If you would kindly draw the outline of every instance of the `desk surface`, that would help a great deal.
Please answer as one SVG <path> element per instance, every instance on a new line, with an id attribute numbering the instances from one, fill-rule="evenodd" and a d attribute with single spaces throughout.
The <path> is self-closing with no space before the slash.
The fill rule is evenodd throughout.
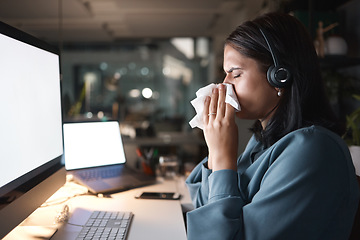
<path id="1" fill-rule="evenodd" d="M 191 205 L 190 200 L 183 178 L 178 178 L 175 180 L 169 180 L 159 179 L 158 183 L 153 185 L 122 192 L 111 195 L 111 198 L 91 196 L 87 195 L 74 197 L 67 200 L 67 198 L 79 194 L 86 192 L 86 189 L 72 182 L 68 182 L 53 195 L 43 206 L 39 208 L 5 238 L 6 240 L 15 239 L 20 239 L 24 237 L 24 228 L 27 226 L 42 226 L 49 229 L 58 229 L 53 238 L 54 240 L 75 239 L 81 228 L 82 227 L 71 225 L 66 223 L 54 224 L 54 220 L 56 216 L 63 208 L 65 204 L 69 206 L 70 210 L 70 217 L 68 222 L 80 225 L 84 224 L 92 211 L 97 210 L 128 211 L 132 211 L 134 216 L 128 236 L 128 240 L 152 239 L 163 240 L 161 239 L 186 240 L 186 231 L 184 221 L 182 208 L 187 207 Z M 181 200 L 159 200 L 135 199 L 134 197 L 137 193 L 144 191 L 179 191 L 183 196 Z M 26 238 L 31 240 L 31 237 Z"/>

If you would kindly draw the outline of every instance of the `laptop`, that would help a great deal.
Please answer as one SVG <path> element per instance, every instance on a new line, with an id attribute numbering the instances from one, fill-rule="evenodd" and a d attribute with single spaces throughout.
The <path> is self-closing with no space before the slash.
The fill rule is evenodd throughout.
<path id="1" fill-rule="evenodd" d="M 63 124 L 64 144 L 64 154 L 65 168 L 73 177 L 75 181 L 85 186 L 93 193 L 113 193 L 156 183 L 156 178 L 142 172 L 136 171 L 126 165 L 126 159 L 124 147 L 120 132 L 119 123 L 116 121 L 109 121 L 105 122 L 72 122 Z"/>

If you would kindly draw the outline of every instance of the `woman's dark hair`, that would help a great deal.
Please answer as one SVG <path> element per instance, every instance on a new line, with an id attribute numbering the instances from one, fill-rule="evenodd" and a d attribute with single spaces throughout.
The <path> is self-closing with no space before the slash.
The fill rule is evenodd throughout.
<path id="1" fill-rule="evenodd" d="M 282 90 L 282 97 L 276 110 L 273 116 L 268 123 L 267 127 L 263 129 L 259 120 L 256 121 L 251 129 L 258 140 L 268 147 L 290 132 L 306 126 L 317 125 L 322 126 L 340 135 L 342 134 L 344 130 L 339 123 L 329 103 L 321 75 L 318 59 L 312 40 L 302 23 L 294 17 L 287 14 L 279 13 L 269 13 L 258 17 L 252 21 L 248 21 L 237 27 L 228 37 L 225 41 L 225 45 L 229 45 L 245 56 L 254 59 L 258 62 L 261 71 L 266 72 L 269 66 L 273 65 L 273 60 L 267 44 L 258 27 L 264 30 L 272 43 L 273 50 L 282 64 L 290 68 L 292 72 L 292 84 Z"/>

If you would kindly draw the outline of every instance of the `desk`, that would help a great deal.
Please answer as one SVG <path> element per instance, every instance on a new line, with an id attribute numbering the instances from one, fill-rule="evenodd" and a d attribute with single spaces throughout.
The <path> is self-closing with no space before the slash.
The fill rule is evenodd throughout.
<path id="1" fill-rule="evenodd" d="M 39 208 L 32 214 L 21 224 L 10 233 L 4 240 L 17 239 L 24 239 L 24 229 L 28 226 L 44 226 L 48 228 L 58 229 L 52 239 L 57 240 L 66 240 L 75 239 L 81 227 L 72 225 L 66 223 L 54 224 L 53 222 L 57 214 L 61 211 L 66 203 L 70 209 L 70 216 L 69 223 L 84 225 L 92 210 L 132 211 L 135 214 L 129 231 L 128 240 L 156 239 L 159 240 L 186 240 L 186 232 L 183 215 L 183 209 L 188 209 L 191 204 L 189 195 L 182 177 L 171 180 L 166 180 L 159 178 L 157 184 L 113 194 L 108 198 L 101 198 L 89 195 L 74 197 L 64 202 L 68 197 L 86 192 L 86 189 L 72 182 L 68 182 L 53 195 L 43 206 Z M 179 200 L 158 200 L 136 199 L 133 197 L 140 191 L 178 191 L 184 196 Z M 26 235 L 27 240 L 32 238 Z"/>

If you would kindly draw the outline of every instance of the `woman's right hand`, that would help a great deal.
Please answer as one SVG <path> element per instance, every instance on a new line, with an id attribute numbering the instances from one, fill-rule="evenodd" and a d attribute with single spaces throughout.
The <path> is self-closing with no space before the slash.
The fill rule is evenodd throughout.
<path id="1" fill-rule="evenodd" d="M 214 171 L 225 169 L 231 169 L 236 170 L 238 142 L 238 129 L 235 120 L 235 109 L 229 104 L 225 103 L 226 91 L 226 87 L 221 83 L 218 88 L 214 88 L 211 96 L 205 99 L 203 116 L 204 128 L 204 136 L 209 150 L 208 163 L 208 168 Z"/>

